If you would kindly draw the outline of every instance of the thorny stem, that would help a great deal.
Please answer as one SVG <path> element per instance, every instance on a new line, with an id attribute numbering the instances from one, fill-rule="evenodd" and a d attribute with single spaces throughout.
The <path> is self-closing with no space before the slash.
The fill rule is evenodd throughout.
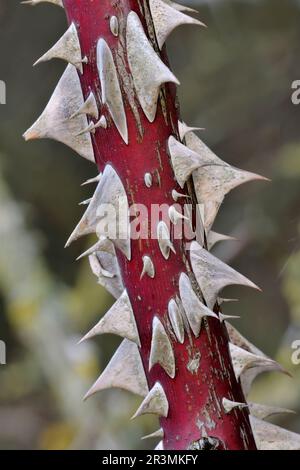
<path id="1" fill-rule="evenodd" d="M 157 241 L 150 238 L 146 240 L 132 240 L 132 261 L 127 261 L 122 253 L 117 253 L 124 284 L 128 292 L 135 315 L 141 342 L 141 356 L 150 389 L 158 380 L 163 387 L 169 403 L 169 413 L 167 418 L 161 418 L 160 423 L 164 431 L 164 449 L 212 448 L 238 450 L 256 448 L 249 421 L 248 410 L 237 408 L 227 415 L 222 406 L 222 397 L 238 402 L 245 402 L 240 384 L 236 380 L 231 362 L 228 346 L 228 336 L 224 324 L 213 318 L 204 321 L 200 336 L 196 338 L 191 334 L 186 334 L 184 344 L 176 342 L 168 321 L 167 308 L 169 300 L 178 295 L 178 284 L 180 273 L 186 272 L 193 283 L 193 277 L 189 264 L 189 256 L 181 240 L 174 240 L 175 251 L 166 262 L 161 253 Z M 147 0 L 63 0 L 69 23 L 74 22 L 78 31 L 83 56 L 88 56 L 88 61 L 80 78 L 85 99 L 92 90 L 102 112 L 107 118 L 108 126 L 106 130 L 99 128 L 93 137 L 94 154 L 99 171 L 103 171 L 105 164 L 110 163 L 119 175 L 127 192 L 129 203 L 142 203 L 150 210 L 151 204 L 174 204 L 171 193 L 174 188 L 181 191 L 175 180 L 167 150 L 167 141 L 170 135 L 178 136 L 177 124 L 179 115 L 175 86 L 169 83 L 162 88 L 155 120 L 152 124 L 146 118 L 136 97 L 127 61 L 125 43 L 126 18 L 131 9 L 137 13 L 154 48 L 159 54 Z M 112 51 L 120 80 L 128 125 L 129 145 L 125 144 L 100 101 L 100 85 L 96 62 L 96 44 L 103 37 Z M 157 363 L 149 373 L 149 359 L 152 331 L 152 322 L 154 314 L 160 318 L 171 338 L 176 362 L 176 374 L 174 379 L 170 378 Z M 143 255 L 149 255 L 154 260 L 156 273 L 154 278 L 145 277 L 140 279 Z M 117 16 L 120 28 L 118 38 L 111 34 L 109 22 L 112 15 Z M 149 171 L 153 177 L 153 185 L 149 190 L 144 183 L 144 174 Z M 162 59 L 167 63 L 166 52 L 163 48 Z M 193 184 L 189 182 L 187 191 L 191 194 Z"/>

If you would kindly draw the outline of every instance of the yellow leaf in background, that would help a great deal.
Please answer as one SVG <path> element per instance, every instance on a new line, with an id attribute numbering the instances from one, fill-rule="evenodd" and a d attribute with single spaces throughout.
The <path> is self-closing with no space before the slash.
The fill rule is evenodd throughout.
<path id="1" fill-rule="evenodd" d="M 95 376 L 99 375 L 99 363 L 95 355 L 94 357 L 90 357 L 87 361 L 81 362 L 76 364 L 75 369 L 76 374 L 81 378 L 84 379 L 90 380 L 90 379 L 95 377 Z"/>
<path id="2" fill-rule="evenodd" d="M 50 425 L 41 433 L 40 440 L 40 448 L 43 450 L 64 450 L 69 448 L 76 434 L 76 430 L 75 426 L 69 423 L 65 422 L 58 422 Z"/>
<path id="3" fill-rule="evenodd" d="M 12 302 L 8 307 L 8 313 L 11 324 L 17 329 L 23 329 L 30 328 L 39 312 L 39 304 L 37 299 L 27 299 L 25 300 Z"/>

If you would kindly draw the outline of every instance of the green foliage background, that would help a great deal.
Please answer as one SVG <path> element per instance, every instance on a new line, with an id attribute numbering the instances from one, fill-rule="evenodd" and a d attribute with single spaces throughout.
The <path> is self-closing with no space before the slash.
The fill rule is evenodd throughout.
<path id="1" fill-rule="evenodd" d="M 0 338 L 7 343 L 7 365 L 0 367 L 0 448 L 14 449 L 119 448 L 153 447 L 154 443 L 140 442 L 138 437 L 155 429 L 155 420 L 148 418 L 128 422 L 139 401 L 128 394 L 116 391 L 105 392 L 85 403 L 80 400 L 118 344 L 118 340 L 110 336 L 77 347 L 77 341 L 106 311 L 113 299 L 96 283 L 85 259 L 76 264 L 73 260 L 89 245 L 86 239 L 64 251 L 63 245 L 82 212 L 77 203 L 89 197 L 91 188 L 79 186 L 84 180 L 94 175 L 95 169 L 63 146 L 50 140 L 25 144 L 21 135 L 43 109 L 64 68 L 64 64 L 53 62 L 32 69 L 31 64 L 61 36 L 66 26 L 63 12 L 57 8 L 45 5 L 34 8 L 25 7 L 14 1 L 2 0 L 0 6 L 0 78 L 7 83 L 7 104 L 0 107 Z M 291 363 L 292 342 L 300 339 L 300 108 L 291 103 L 291 83 L 300 77 L 300 3 L 292 0 L 232 0 L 203 2 L 196 0 L 190 3 L 199 7 L 200 17 L 208 26 L 207 30 L 190 27 L 177 30 L 169 42 L 169 52 L 173 68 L 182 85 L 179 90 L 183 118 L 188 124 L 206 128 L 203 138 L 221 158 L 236 166 L 268 176 L 273 183 L 253 183 L 237 190 L 227 197 L 215 227 L 219 231 L 236 236 L 240 241 L 223 244 L 216 249 L 216 254 L 263 287 L 263 294 L 238 289 L 228 289 L 227 295 L 240 297 L 240 302 L 226 305 L 225 313 L 240 314 L 239 329 L 267 354 L 277 357 L 293 375 L 293 379 L 275 374 L 266 375 L 257 381 L 251 398 L 260 402 L 288 407 L 300 412 L 300 367 Z M 295 431 L 300 431 L 300 417 L 296 414 L 275 421 Z"/>

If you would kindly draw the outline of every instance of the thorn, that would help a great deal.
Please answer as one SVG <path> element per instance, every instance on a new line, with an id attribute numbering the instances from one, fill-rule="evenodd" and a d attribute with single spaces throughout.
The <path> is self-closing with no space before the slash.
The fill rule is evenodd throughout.
<path id="1" fill-rule="evenodd" d="M 248 404 L 246 403 L 244 403 L 232 401 L 224 397 L 222 400 L 222 405 L 224 410 L 226 414 L 229 414 L 233 409 L 237 408 L 241 409 L 246 408 L 248 408 Z"/>
<path id="2" fill-rule="evenodd" d="M 196 19 L 188 16 L 173 8 L 161 0 L 150 0 L 150 8 L 155 28 L 156 36 L 158 43 L 160 49 L 161 49 L 167 38 L 175 28 L 181 25 L 188 24 L 198 25 L 205 27 L 204 23 L 203 23 Z"/>
<path id="3" fill-rule="evenodd" d="M 43 138 L 50 138 L 63 143 L 77 152 L 78 154 L 94 163 L 94 153 L 90 134 L 86 134 L 81 136 L 75 136 L 82 129 L 88 125 L 86 115 L 81 115 L 71 120 L 66 118 L 66 116 L 71 116 L 83 105 L 84 101 L 81 86 L 76 68 L 72 65 L 68 65 L 45 109 L 42 114 L 32 126 L 23 135 L 25 141 Z"/>
<path id="4" fill-rule="evenodd" d="M 281 367 L 275 361 L 265 356 L 257 355 L 249 352 L 231 343 L 229 343 L 230 352 L 234 370 L 237 380 L 239 380 L 243 373 L 250 369 L 257 367 L 267 367 L 268 369 L 273 368 L 271 369 L 275 370 Z"/>
<path id="5" fill-rule="evenodd" d="M 174 298 L 169 301 L 168 308 L 168 316 L 175 334 L 179 342 L 182 344 L 184 343 L 184 325 L 180 310 Z"/>
<path id="6" fill-rule="evenodd" d="M 145 173 L 144 177 L 144 181 L 147 188 L 150 188 L 152 185 L 152 177 L 151 173 Z"/>
<path id="7" fill-rule="evenodd" d="M 170 239 L 170 233 L 168 228 L 164 221 L 160 221 L 157 226 L 157 237 L 160 249 L 161 252 L 165 259 L 168 259 L 170 254 L 170 249 L 175 255 L 176 253 L 175 249 Z"/>
<path id="8" fill-rule="evenodd" d="M 221 322 L 228 321 L 226 320 L 233 319 L 238 319 L 242 318 L 240 316 L 228 315 L 224 315 L 223 313 L 219 312 L 219 318 Z"/>
<path id="9" fill-rule="evenodd" d="M 292 410 L 278 407 L 265 405 L 251 402 L 249 402 L 249 407 L 251 415 L 259 419 L 264 420 L 272 416 L 280 414 L 296 414 L 296 412 Z"/>
<path id="10" fill-rule="evenodd" d="M 94 394 L 102 390 L 109 388 L 119 388 L 127 390 L 144 397 L 148 394 L 149 391 L 147 381 L 137 345 L 129 340 L 124 339 L 107 366 L 99 378 L 87 393 L 84 398 L 85 400 Z"/>
<path id="11" fill-rule="evenodd" d="M 76 136 L 80 136 L 87 133 L 93 133 L 94 135 L 95 131 L 95 124 L 92 122 L 90 122 L 87 127 L 86 127 L 78 133 L 77 132 Z"/>
<path id="12" fill-rule="evenodd" d="M 170 206 L 168 212 L 169 217 L 172 223 L 175 225 L 181 220 L 189 220 L 188 217 L 187 217 L 183 215 L 179 212 L 176 210 L 174 206 Z"/>
<path id="13" fill-rule="evenodd" d="M 202 160 L 201 170 L 196 169 L 193 173 L 193 179 L 198 202 L 199 204 L 204 205 L 204 224 L 206 232 L 208 233 L 215 219 L 219 209 L 226 195 L 235 188 L 244 183 L 256 180 L 266 180 L 266 178 L 256 174 L 236 168 L 223 161 L 212 152 L 193 132 L 186 134 L 186 141 L 187 147 L 201 156 Z"/>
<path id="14" fill-rule="evenodd" d="M 230 299 L 219 297 L 217 299 L 219 305 L 222 305 L 224 303 L 234 302 L 238 302 L 240 300 L 236 299 Z"/>
<path id="15" fill-rule="evenodd" d="M 203 131 L 206 129 L 197 127 L 191 127 L 187 126 L 184 122 L 178 121 L 178 127 L 179 135 L 182 142 L 185 137 L 185 135 L 191 132 L 198 131 Z"/>
<path id="16" fill-rule="evenodd" d="M 78 204 L 79 206 L 86 205 L 87 205 L 91 202 L 92 198 L 90 198 L 88 199 L 83 201 Z"/>
<path id="17" fill-rule="evenodd" d="M 143 269 L 140 278 L 141 279 L 143 278 L 146 273 L 150 278 L 154 278 L 155 276 L 155 268 L 153 263 L 150 257 L 146 255 L 144 256 L 143 257 Z"/>
<path id="18" fill-rule="evenodd" d="M 253 288 L 260 291 L 260 288 L 251 281 L 221 261 L 199 245 L 197 242 L 193 241 L 190 247 L 190 257 L 193 271 L 197 280 L 208 307 L 212 309 L 216 302 L 218 295 L 222 289 L 230 285 L 241 285 Z"/>
<path id="19" fill-rule="evenodd" d="M 155 414 L 161 417 L 168 417 L 169 406 L 168 401 L 163 388 L 159 382 L 156 382 L 152 389 L 149 392 L 136 412 L 132 417 L 132 420 L 142 415 L 147 414 Z"/>
<path id="20" fill-rule="evenodd" d="M 76 261 L 78 261 L 82 259 L 87 256 L 93 255 L 95 253 L 102 251 L 110 254 L 115 256 L 115 250 L 114 250 L 112 242 L 108 239 L 104 237 L 102 237 L 99 241 L 90 248 L 79 256 L 77 257 Z"/>
<path id="21" fill-rule="evenodd" d="M 125 288 L 123 282 L 121 275 L 119 265 L 116 256 L 113 244 L 111 242 L 111 247 L 113 251 L 113 255 L 108 253 L 100 251 L 89 256 L 89 261 L 92 272 L 97 278 L 98 283 L 105 289 L 114 297 L 117 299 L 121 296 Z M 113 274 L 113 278 L 108 278 L 102 275 L 103 268 Z"/>
<path id="22" fill-rule="evenodd" d="M 203 317 L 211 317 L 219 319 L 217 315 L 203 304 L 199 299 L 193 289 L 190 281 L 188 277 L 185 273 L 181 273 L 179 281 L 179 285 L 180 297 L 187 317 L 191 328 L 195 336 L 198 337 L 200 333 L 202 321 Z"/>
<path id="23" fill-rule="evenodd" d="M 148 435 L 142 437 L 141 440 L 143 440 L 151 438 L 163 438 L 164 436 L 164 432 L 162 428 L 160 428 L 160 429 Z"/>
<path id="24" fill-rule="evenodd" d="M 173 8 L 179 11 L 185 11 L 195 13 L 200 13 L 196 10 L 186 6 L 187 5 L 182 5 L 177 3 L 170 0 L 164 0 L 164 2 Z"/>
<path id="25" fill-rule="evenodd" d="M 25 1 L 21 1 L 21 4 L 33 6 L 39 5 L 37 4 L 41 3 L 50 3 L 61 7 L 64 8 L 62 0 L 23 0 Z"/>
<path id="26" fill-rule="evenodd" d="M 193 172 L 200 167 L 203 163 L 203 158 L 197 153 L 191 150 L 172 136 L 170 136 L 168 140 L 168 147 L 171 158 L 173 168 L 176 179 L 180 187 L 183 188 L 186 182 Z"/>
<path id="27" fill-rule="evenodd" d="M 138 15 L 133 10 L 128 14 L 127 21 L 126 38 L 129 67 L 132 75 L 135 88 L 138 98 L 145 115 L 150 122 L 154 121 L 156 114 L 157 106 L 157 102 L 161 86 L 167 82 L 172 82 L 179 85 L 179 82 L 169 69 L 162 61 L 149 42 Z"/>
<path id="28" fill-rule="evenodd" d="M 104 115 L 102 115 L 99 120 L 95 125 L 95 129 L 101 127 L 99 128 L 107 129 L 107 121 Z"/>
<path id="29" fill-rule="evenodd" d="M 87 115 L 91 117 L 96 120 L 99 118 L 99 113 L 96 100 L 94 95 L 91 91 L 87 99 L 82 105 L 69 119 L 73 119 L 78 116 L 81 115 Z"/>
<path id="30" fill-rule="evenodd" d="M 119 33 L 119 24 L 118 20 L 116 16 L 111 16 L 110 21 L 110 29 L 112 34 L 116 37 L 118 37 Z"/>
<path id="31" fill-rule="evenodd" d="M 96 177 L 92 178 L 91 178 L 87 180 L 83 183 L 82 182 L 81 186 L 89 185 L 87 184 L 99 183 L 99 181 L 100 181 L 102 177 L 102 173 L 99 173 Z"/>
<path id="32" fill-rule="evenodd" d="M 80 44 L 76 27 L 73 22 L 65 33 L 53 47 L 34 63 L 34 67 L 35 66 L 41 63 L 55 58 L 64 60 L 73 65 L 83 74 L 82 62 L 82 58 Z"/>
<path id="33" fill-rule="evenodd" d="M 175 359 L 173 350 L 172 345 L 167 335 L 164 326 L 156 315 L 153 319 L 152 329 L 152 333 L 151 348 L 149 362 L 149 372 L 155 364 L 159 364 L 171 378 L 175 378 Z"/>
<path id="34" fill-rule="evenodd" d="M 208 251 L 212 251 L 210 250 L 218 243 L 224 241 L 236 241 L 238 240 L 234 237 L 226 235 L 221 234 L 211 230 L 208 232 L 207 239 L 207 243 Z"/>
<path id="35" fill-rule="evenodd" d="M 164 450 L 163 441 L 160 441 L 156 447 L 155 446 L 155 450 L 160 450 L 160 451 Z"/>
<path id="36" fill-rule="evenodd" d="M 130 300 L 125 289 L 121 296 L 113 305 L 99 322 L 80 340 L 79 344 L 98 335 L 101 335 L 107 333 L 115 334 L 134 342 L 140 347 L 140 341 L 136 323 Z"/>
<path id="37" fill-rule="evenodd" d="M 103 103 L 107 105 L 112 118 L 124 142 L 128 145 L 128 136 L 127 121 L 117 72 L 112 53 L 108 45 L 104 39 L 100 38 L 97 45 L 97 64 L 101 85 Z"/>
<path id="38" fill-rule="evenodd" d="M 300 435 L 282 428 L 276 425 L 262 421 L 250 415 L 250 421 L 258 450 L 300 450 Z"/>
<path id="39" fill-rule="evenodd" d="M 190 196 L 186 194 L 183 194 L 178 192 L 174 189 L 173 191 L 172 189 L 172 197 L 175 202 L 177 202 L 179 198 L 183 197 L 186 198 L 190 198 Z"/>
<path id="40" fill-rule="evenodd" d="M 97 233 L 99 238 L 106 238 L 110 235 L 100 222 L 103 221 L 107 222 L 108 227 L 110 226 L 117 227 L 117 233 L 112 233 L 111 241 L 118 247 L 129 260 L 131 257 L 131 241 L 129 232 L 128 207 L 128 202 L 126 193 L 123 184 L 115 170 L 110 165 L 106 165 L 104 172 L 90 203 L 86 211 L 69 238 L 65 246 L 68 247 L 72 242 L 85 235 L 93 233 Z M 101 211 L 101 207 L 105 208 L 109 203 L 115 210 L 109 212 L 105 220 Z"/>

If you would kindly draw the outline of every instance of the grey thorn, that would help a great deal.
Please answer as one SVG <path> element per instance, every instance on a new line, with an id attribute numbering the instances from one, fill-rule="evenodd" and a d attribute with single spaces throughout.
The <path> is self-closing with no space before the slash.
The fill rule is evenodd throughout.
<path id="1" fill-rule="evenodd" d="M 97 278 L 99 284 L 105 289 L 114 297 L 117 299 L 121 296 L 124 290 L 124 286 L 115 252 L 112 254 L 100 251 L 99 251 L 89 256 L 89 261 L 91 269 L 93 273 Z M 103 270 L 107 271 L 113 274 L 113 278 L 108 278 L 103 275 Z M 114 248 L 113 244 L 112 246 L 113 250 Z"/>
<path id="2" fill-rule="evenodd" d="M 203 128 L 195 127 L 191 127 L 187 126 L 184 122 L 178 121 L 178 128 L 180 139 L 183 140 L 188 133 L 196 131 L 204 130 Z"/>
<path id="3" fill-rule="evenodd" d="M 202 166 L 203 162 L 202 156 L 190 149 L 186 146 L 177 140 L 171 135 L 168 140 L 168 146 L 169 152 L 171 159 L 172 165 L 176 179 L 181 188 L 183 188 L 186 182 L 193 172 L 197 169 Z"/>
<path id="4" fill-rule="evenodd" d="M 145 173 L 144 177 L 144 181 L 147 188 L 150 188 L 152 185 L 152 177 L 151 173 Z"/>
<path id="5" fill-rule="evenodd" d="M 172 192 L 172 197 L 175 202 L 177 202 L 179 198 L 190 198 L 190 196 L 186 194 L 179 193 L 177 190 L 173 189 Z"/>
<path id="6" fill-rule="evenodd" d="M 179 286 L 180 296 L 188 321 L 193 332 L 196 338 L 199 336 L 201 328 L 202 320 L 205 317 L 212 317 L 218 319 L 217 315 L 203 304 L 199 299 L 193 289 L 190 281 L 188 277 L 185 273 L 181 273 L 179 281 Z"/>
<path id="7" fill-rule="evenodd" d="M 91 201 L 92 198 L 88 198 L 90 199 L 87 199 L 83 201 L 80 202 L 79 205 L 82 206 L 88 205 Z"/>
<path id="8" fill-rule="evenodd" d="M 175 225 L 181 220 L 189 220 L 188 217 L 187 217 L 183 215 L 178 211 L 176 209 L 174 206 L 170 206 L 168 212 L 169 217 L 172 223 Z"/>
<path id="9" fill-rule="evenodd" d="M 131 71 L 136 92 L 143 111 L 150 122 L 154 121 L 156 114 L 157 106 L 157 102 L 161 86 L 167 82 L 172 82 L 178 85 L 180 84 L 174 75 L 162 61 L 151 45 L 145 33 L 141 22 L 137 14 L 132 10 L 127 17 L 126 41 L 127 43 L 127 53 L 130 70 Z"/>
<path id="10" fill-rule="evenodd" d="M 242 335 L 236 328 L 231 325 L 231 323 L 226 322 L 226 327 L 228 331 L 229 336 L 231 343 L 256 355 L 261 355 L 259 356 L 267 357 L 262 351 L 255 346 L 243 336 Z"/>
<path id="11" fill-rule="evenodd" d="M 169 404 L 162 385 L 158 382 L 156 382 L 152 389 L 149 392 L 147 396 L 146 396 L 138 409 L 131 419 L 134 419 L 142 415 L 147 414 L 154 414 L 160 417 L 167 417 L 169 409 Z"/>
<path id="12" fill-rule="evenodd" d="M 144 440 L 152 438 L 162 438 L 163 440 L 164 436 L 164 432 L 162 428 L 161 428 L 156 431 L 152 433 L 142 437 L 141 440 Z"/>
<path id="13" fill-rule="evenodd" d="M 110 388 L 119 388 L 130 391 L 143 397 L 147 395 L 149 390 L 145 373 L 139 351 L 138 346 L 134 343 L 125 338 L 111 359 L 107 366 L 98 379 L 84 397 L 84 400 L 88 398 L 92 395 L 100 391 Z"/>
<path id="14" fill-rule="evenodd" d="M 279 407 L 249 402 L 248 404 L 249 406 L 250 414 L 255 417 L 259 419 L 264 420 L 272 416 L 282 414 L 295 414 L 295 411 L 292 410 Z"/>
<path id="15" fill-rule="evenodd" d="M 70 118 L 71 119 L 80 115 L 84 114 L 89 116 L 96 120 L 99 118 L 99 111 L 98 109 L 96 100 L 94 95 L 93 92 L 90 92 L 89 96 L 83 104 Z"/>
<path id="16" fill-rule="evenodd" d="M 250 369 L 257 367 L 266 366 L 270 368 L 271 365 L 274 369 L 277 365 L 276 361 L 275 361 L 267 357 L 262 356 L 251 353 L 229 342 L 229 347 L 233 366 L 234 370 L 237 380 L 239 380 L 243 373 Z"/>
<path id="17" fill-rule="evenodd" d="M 124 338 L 126 338 L 134 342 L 140 347 L 140 339 L 131 303 L 126 290 L 123 293 L 108 311 L 95 327 L 94 327 L 81 339 L 80 343 L 101 334 L 108 333 L 115 334 Z"/>
<path id="18" fill-rule="evenodd" d="M 151 348 L 149 362 L 149 372 L 155 364 L 159 364 L 171 378 L 175 378 L 175 359 L 172 345 L 163 325 L 159 319 L 156 315 L 153 319 L 152 329 L 152 333 Z"/>
<path id="19" fill-rule="evenodd" d="M 89 185 L 87 184 L 99 183 L 99 181 L 100 181 L 102 177 L 102 173 L 99 173 L 96 177 L 92 178 L 91 178 L 87 180 L 83 183 L 82 182 L 81 186 Z"/>
<path id="20" fill-rule="evenodd" d="M 300 435 L 282 428 L 276 425 L 262 421 L 250 415 L 250 421 L 252 429 L 254 434 L 255 440 L 258 450 L 300 450 Z"/>
<path id="21" fill-rule="evenodd" d="M 116 37 L 119 35 L 119 24 L 118 20 L 116 16 L 111 16 L 110 21 L 110 29 L 112 34 Z"/>
<path id="22" fill-rule="evenodd" d="M 56 44 L 39 59 L 34 63 L 34 66 L 42 62 L 48 61 L 56 58 L 64 60 L 73 65 L 82 73 L 83 71 L 82 63 L 83 61 L 81 51 L 80 44 L 76 27 L 74 23 L 72 23 L 69 28 Z"/>
<path id="23" fill-rule="evenodd" d="M 160 50 L 165 42 L 167 38 L 175 28 L 181 25 L 189 24 L 189 25 L 193 24 L 194 25 L 205 26 L 203 23 L 196 19 L 188 16 L 177 10 L 173 8 L 161 0 L 150 0 L 150 8 L 155 28 L 156 36 Z"/>
<path id="24" fill-rule="evenodd" d="M 244 276 L 239 273 L 211 254 L 206 250 L 200 246 L 197 242 L 193 241 L 190 247 L 190 257 L 193 271 L 200 287 L 202 293 L 206 301 L 207 306 L 212 309 L 214 306 L 218 296 L 221 290 L 230 285 L 241 285 L 260 290 L 256 285 Z"/>
<path id="25" fill-rule="evenodd" d="M 122 138 L 127 145 L 128 143 L 128 136 L 127 121 L 117 71 L 111 50 L 105 40 L 102 38 L 98 40 L 97 49 L 97 66 L 101 84 L 102 96 L 102 102 L 107 105 L 113 120 Z"/>
<path id="26" fill-rule="evenodd" d="M 218 297 L 217 300 L 220 306 L 221 305 L 224 303 L 234 302 L 238 302 L 238 299 L 228 298 Z"/>
<path id="27" fill-rule="evenodd" d="M 51 97 L 43 113 L 33 125 L 25 132 L 24 137 L 26 141 L 35 139 L 48 138 L 61 142 L 75 150 L 78 154 L 94 163 L 94 153 L 90 133 L 75 137 L 79 132 L 88 125 L 87 118 L 85 115 L 80 115 L 71 120 L 69 118 L 83 105 L 84 101 L 80 81 L 75 67 L 69 64 L 66 69 Z"/>
<path id="28" fill-rule="evenodd" d="M 85 212 L 82 218 L 69 238 L 66 244 L 66 248 L 74 241 L 83 236 L 96 232 L 99 238 L 107 235 L 107 233 L 99 233 L 100 229 L 104 230 L 100 222 L 105 222 L 101 208 L 105 209 L 109 205 L 116 209 L 108 214 L 108 218 L 112 216 L 112 220 L 106 220 L 108 226 L 116 223 L 118 231 L 118 238 L 111 239 L 116 247 L 120 249 L 129 261 L 131 258 L 131 243 L 129 231 L 128 216 L 128 202 L 126 192 L 122 183 L 117 173 L 110 165 L 106 165 L 104 172 L 90 203 Z M 126 216 L 126 221 L 122 219 Z"/>
<path id="29" fill-rule="evenodd" d="M 105 116 L 103 115 L 102 115 L 99 120 L 95 125 L 95 129 L 100 127 L 104 129 L 107 129 L 107 121 Z"/>
<path id="30" fill-rule="evenodd" d="M 179 4 L 170 0 L 164 0 L 164 2 L 173 8 L 179 11 L 185 11 L 194 13 L 198 13 L 198 11 L 185 5 Z"/>
<path id="31" fill-rule="evenodd" d="M 218 243 L 224 241 L 236 241 L 236 239 L 237 238 L 226 235 L 221 234 L 211 230 L 208 232 L 207 239 L 207 243 L 208 251 L 212 251 L 210 250 Z"/>
<path id="32" fill-rule="evenodd" d="M 143 269 L 140 278 L 141 279 L 143 278 L 146 273 L 150 278 L 154 278 L 155 276 L 155 268 L 152 260 L 148 255 L 144 255 L 146 256 L 143 256 Z"/>
<path id="33" fill-rule="evenodd" d="M 222 405 L 224 410 L 226 414 L 229 414 L 233 409 L 237 408 L 239 409 L 248 408 L 248 404 L 246 403 L 244 403 L 232 401 L 224 397 L 222 400 Z"/>
<path id="34" fill-rule="evenodd" d="M 155 448 L 156 452 L 157 450 L 161 451 L 164 450 L 163 440 L 161 440 L 157 445 Z"/>
<path id="35" fill-rule="evenodd" d="M 41 3 L 50 3 L 54 5 L 60 6 L 60 7 L 64 8 L 62 0 L 24 0 L 26 1 L 22 1 L 21 4 L 27 4 L 25 5 L 35 6 Z"/>
<path id="36" fill-rule="evenodd" d="M 95 124 L 92 122 L 90 122 L 85 128 L 76 134 L 76 136 L 81 136 L 85 134 L 90 133 L 94 134 L 95 132 Z"/>
<path id="37" fill-rule="evenodd" d="M 180 309 L 175 300 L 176 299 L 172 299 L 169 301 L 168 308 L 168 316 L 175 334 L 178 341 L 182 344 L 184 343 L 184 326 L 183 319 L 181 315 Z"/>
<path id="38" fill-rule="evenodd" d="M 207 233 L 208 233 L 215 219 L 221 205 L 226 195 L 232 190 L 240 185 L 250 181 L 259 180 L 268 181 L 268 179 L 259 175 L 233 167 L 216 156 L 193 132 L 186 135 L 186 143 L 189 149 L 202 156 L 202 162 L 201 169 L 196 169 L 193 173 L 193 178 L 197 199 L 199 204 L 204 205 L 204 225 Z"/>
<path id="39" fill-rule="evenodd" d="M 243 372 L 241 378 L 241 383 L 244 394 L 246 397 L 249 394 L 252 384 L 256 377 L 262 373 L 270 371 L 277 371 L 289 375 L 282 366 L 275 361 L 271 360 L 267 362 L 256 366 Z M 270 359 L 262 351 L 255 346 L 243 336 L 239 333 L 237 329 L 232 326 L 229 322 L 226 322 L 226 327 L 229 335 L 230 341 L 234 345 L 255 355 L 263 358 Z"/>
<path id="40" fill-rule="evenodd" d="M 170 250 L 175 254 L 177 253 L 176 252 L 174 247 L 170 239 L 170 233 L 168 228 L 165 222 L 161 221 L 160 221 L 157 226 L 157 237 L 160 249 L 161 252 L 165 259 L 168 259 L 170 254 Z"/>
<path id="41" fill-rule="evenodd" d="M 105 237 L 101 237 L 94 245 L 79 256 L 76 260 L 77 261 L 78 261 L 87 256 L 93 255 L 93 254 L 101 251 L 104 252 L 108 253 L 112 255 L 115 255 L 115 251 L 113 245 L 113 244 L 110 240 Z"/>
<path id="42" fill-rule="evenodd" d="M 231 319 L 238 319 L 242 318 L 240 316 L 230 315 L 226 315 L 221 312 L 219 312 L 219 318 L 221 322 L 224 322 Z"/>

